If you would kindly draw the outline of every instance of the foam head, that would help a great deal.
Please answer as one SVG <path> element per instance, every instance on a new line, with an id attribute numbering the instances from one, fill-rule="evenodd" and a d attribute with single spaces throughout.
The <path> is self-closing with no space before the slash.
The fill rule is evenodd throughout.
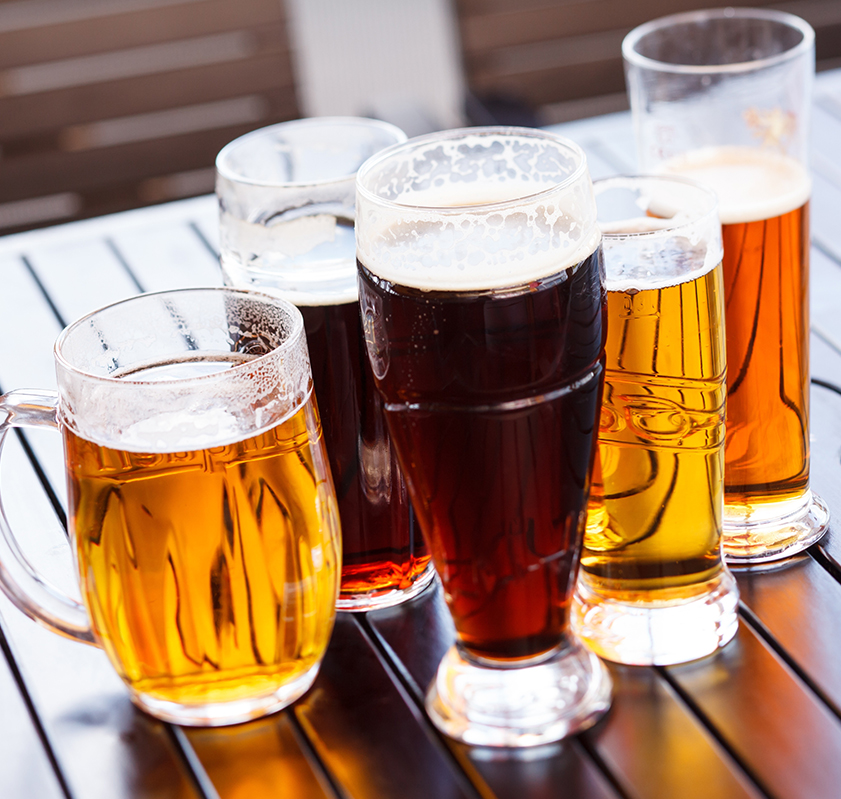
<path id="1" fill-rule="evenodd" d="M 716 192 L 719 200 L 719 211 L 722 224 L 733 224 L 759 221 L 779 216 L 801 207 L 808 201 L 811 190 L 811 180 L 805 167 L 795 159 L 769 149 L 737 146 L 721 146 L 704 148 L 688 152 L 664 162 L 661 167 L 662 173 L 681 175 L 708 186 Z"/>
<path id="2" fill-rule="evenodd" d="M 606 275 L 606 283 L 608 291 L 620 291 L 662 288 L 695 279 L 714 268 L 722 259 L 722 239 L 715 194 L 710 190 L 692 181 L 672 176 L 609 177 L 594 184 L 600 223 L 604 236 L 602 242 Z"/>
<path id="3" fill-rule="evenodd" d="M 248 133 L 226 145 L 218 154 L 216 190 L 219 203 L 221 264 L 228 285 L 272 292 L 297 304 L 317 305 L 356 300 L 355 246 L 353 229 L 356 171 L 374 153 L 407 137 L 395 126 L 377 120 L 349 117 L 321 117 L 285 122 Z"/>
<path id="4" fill-rule="evenodd" d="M 300 312 L 291 304 L 259 294 L 225 289 L 191 289 L 142 295 L 101 309 L 71 324 L 56 341 L 56 366 L 59 390 L 59 418 L 83 438 L 107 447 L 140 452 L 173 452 L 195 450 L 240 441 L 277 424 L 300 408 L 311 392 L 311 374 Z"/>
<path id="5" fill-rule="evenodd" d="M 513 287 L 553 275 L 582 261 L 596 249 L 600 239 L 591 185 L 583 152 L 573 143 L 544 131 L 510 128 L 473 128 L 423 136 L 380 152 L 360 170 L 357 180 L 357 256 L 364 266 L 379 277 L 396 284 L 427 290 L 469 291 Z"/>

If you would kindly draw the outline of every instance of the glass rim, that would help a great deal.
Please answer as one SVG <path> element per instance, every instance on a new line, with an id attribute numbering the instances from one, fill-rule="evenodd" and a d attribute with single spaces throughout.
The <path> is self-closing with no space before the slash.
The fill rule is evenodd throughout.
<path id="1" fill-rule="evenodd" d="M 57 365 L 67 372 L 87 380 L 108 384 L 147 386 L 180 386 L 217 380 L 222 375 L 244 376 L 261 365 L 298 346 L 303 335 L 304 325 L 302 314 L 295 305 L 281 298 L 267 293 L 230 287 L 198 287 L 165 290 L 138 294 L 97 308 L 67 325 L 58 335 L 53 346 L 54 357 Z M 95 374 L 72 363 L 62 352 L 62 346 L 73 333 L 101 313 L 126 305 L 151 298 L 167 296 L 183 296 L 188 294 L 221 295 L 234 295 L 282 308 L 293 322 L 289 335 L 276 347 L 267 352 L 224 370 L 197 376 L 148 380 L 137 379 L 130 376 L 123 377 Z"/>
<path id="2" fill-rule="evenodd" d="M 691 75 L 742 73 L 755 71 L 796 59 L 813 48 L 815 36 L 813 27 L 799 16 L 786 12 L 760 8 L 735 8 L 729 7 L 677 13 L 652 20 L 634 28 L 623 39 L 621 49 L 623 58 L 628 65 L 658 72 Z M 674 64 L 650 58 L 639 53 L 635 48 L 644 37 L 653 32 L 679 24 L 705 21 L 712 19 L 751 19 L 775 22 L 781 26 L 799 31 L 803 37 L 798 43 L 781 53 L 759 59 L 722 64 L 704 65 Z"/>
<path id="3" fill-rule="evenodd" d="M 385 148 L 371 157 L 357 172 L 356 181 L 357 192 L 370 202 L 382 207 L 431 212 L 442 215 L 471 213 L 502 210 L 513 208 L 524 202 L 538 200 L 541 196 L 554 194 L 577 183 L 587 171 L 586 155 L 578 144 L 567 138 L 544 129 L 509 126 L 484 126 L 451 129 L 418 136 Z M 453 206 L 422 205 L 385 199 L 368 188 L 363 182 L 370 172 L 397 153 L 405 153 L 438 141 L 456 141 L 470 136 L 488 137 L 519 136 L 524 138 L 550 140 L 563 146 L 577 157 L 578 161 L 575 169 L 562 180 L 538 191 L 506 200 Z"/>
<path id="4" fill-rule="evenodd" d="M 231 141 L 220 150 L 215 159 L 215 168 L 218 175 L 231 182 L 248 186 L 271 188 L 303 188 L 313 186 L 325 186 L 354 180 L 360 168 L 349 173 L 319 180 L 297 181 L 278 181 L 247 177 L 238 173 L 227 165 L 226 161 L 234 150 L 247 144 L 252 140 L 267 136 L 280 129 L 316 127 L 333 127 L 337 129 L 344 127 L 353 127 L 375 130 L 390 134 L 395 138 L 395 145 L 407 141 L 407 134 L 395 125 L 384 121 L 365 117 L 343 116 L 322 116 L 320 117 L 308 117 L 280 122 L 251 131 Z"/>
<path id="5" fill-rule="evenodd" d="M 682 184 L 697 191 L 698 195 L 706 198 L 710 203 L 709 207 L 674 225 L 662 227 L 653 230 L 618 232 L 612 232 L 601 230 L 603 239 L 607 242 L 614 242 L 626 239 L 638 240 L 648 238 L 657 238 L 664 235 L 672 235 L 685 228 L 696 226 L 700 221 L 719 214 L 719 204 L 717 194 L 711 189 L 698 181 L 677 175 L 665 175 L 651 174 L 629 175 L 622 174 L 593 180 L 594 195 L 598 204 L 598 196 L 610 188 L 627 188 L 632 189 L 650 182 Z"/>

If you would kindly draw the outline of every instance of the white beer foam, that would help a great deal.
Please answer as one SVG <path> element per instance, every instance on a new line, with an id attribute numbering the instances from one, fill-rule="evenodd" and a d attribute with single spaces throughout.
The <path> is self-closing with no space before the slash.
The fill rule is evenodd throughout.
<path id="1" fill-rule="evenodd" d="M 605 283 L 607 292 L 621 292 L 651 290 L 660 290 L 697 280 L 715 268 L 721 261 L 714 262 L 701 259 L 693 262 L 691 254 L 687 256 L 686 250 L 678 245 L 676 249 L 661 250 L 658 256 L 662 263 L 673 264 L 678 268 L 662 270 L 657 263 L 646 263 L 645 259 L 641 258 L 628 268 L 617 270 L 607 254 L 605 258 L 606 266 L 606 278 Z M 688 270 L 682 260 L 689 258 Z"/>
<path id="2" fill-rule="evenodd" d="M 554 275 L 583 261 L 598 247 L 600 236 L 590 180 L 585 168 L 575 168 L 563 173 L 562 159 L 572 160 L 571 153 L 561 141 L 501 134 L 504 144 L 478 135 L 465 134 L 453 142 L 430 139 L 405 159 L 379 163 L 361 176 L 357 202 L 357 251 L 360 262 L 372 273 L 389 282 L 422 290 L 477 291 L 519 286 Z"/>
<path id="3" fill-rule="evenodd" d="M 706 147 L 667 160 L 661 167 L 661 172 L 681 175 L 707 185 L 717 193 L 719 201 L 719 213 L 722 224 L 738 224 L 768 219 L 782 215 L 803 206 L 809 198 L 811 191 L 811 179 L 805 167 L 794 159 L 782 154 L 757 148 L 737 146 Z"/>
<path id="4" fill-rule="evenodd" d="M 667 176 L 653 177 L 628 177 L 618 176 L 597 181 L 595 188 L 603 237 L 602 244 L 607 290 L 617 292 L 662 289 L 693 281 L 708 273 L 721 263 L 723 253 L 721 228 L 717 211 L 717 202 L 713 192 L 683 178 Z"/>
<path id="5" fill-rule="evenodd" d="M 114 449 L 154 453 L 190 451 L 242 441 L 285 421 L 307 402 L 312 389 L 309 359 L 300 315 L 287 306 L 276 305 L 258 297 L 211 288 L 144 295 L 103 308 L 68 327 L 58 339 L 56 367 L 60 396 L 59 417 L 83 439 Z M 209 297 L 198 310 L 190 302 L 194 294 Z M 264 340 L 254 354 L 247 353 L 250 341 Z M 271 340 L 274 349 L 261 353 Z"/>

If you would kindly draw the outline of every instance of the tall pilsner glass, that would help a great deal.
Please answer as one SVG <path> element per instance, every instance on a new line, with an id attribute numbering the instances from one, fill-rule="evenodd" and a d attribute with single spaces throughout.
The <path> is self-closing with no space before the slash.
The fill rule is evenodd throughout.
<path id="1" fill-rule="evenodd" d="M 426 700 L 432 720 L 447 734 L 473 745 L 528 746 L 555 740 L 592 724 L 609 704 L 610 680 L 602 664 L 569 634 L 568 613 L 585 522 L 585 507 L 602 390 L 605 299 L 595 204 L 583 152 L 573 143 L 540 131 L 511 128 L 481 128 L 428 135 L 385 150 L 361 168 L 357 182 L 357 240 L 361 306 L 369 357 L 384 401 L 387 423 L 456 628 L 457 644 L 445 655 Z"/>
<path id="2" fill-rule="evenodd" d="M 709 189 L 678 177 L 612 177 L 595 183 L 608 293 L 608 326 L 605 387 L 600 425 L 597 467 L 594 474 L 573 618 L 574 631 L 601 656 L 620 662 L 640 665 L 680 663 L 710 654 L 733 637 L 737 629 L 738 590 L 721 554 L 723 494 L 725 387 L 724 303 L 721 272 L 722 242 L 715 194 Z"/>
<path id="3" fill-rule="evenodd" d="M 358 303 L 355 257 L 354 210 L 356 171 L 366 159 L 386 146 L 406 140 L 405 134 L 393 125 L 364 118 L 326 117 L 285 122 L 252 132 L 228 144 L 217 157 L 217 192 L 220 208 L 221 264 L 226 283 L 241 288 L 257 288 L 295 303 L 303 314 L 316 394 L 340 510 L 344 556 L 338 610 L 364 611 L 393 605 L 413 597 L 429 584 L 435 573 L 416 525 L 406 488 L 393 451 L 365 352 Z"/>
<path id="4" fill-rule="evenodd" d="M 814 32 L 806 22 L 792 15 L 760 9 L 717 9 L 662 18 L 637 28 L 624 39 L 623 50 L 641 169 L 686 175 L 710 186 L 718 193 L 723 229 L 728 371 L 725 468 L 724 552 L 729 562 L 747 564 L 775 560 L 796 553 L 820 538 L 828 527 L 829 513 L 823 501 L 809 490 L 809 325 L 808 278 L 810 178 L 807 169 L 808 123 L 814 67 Z"/>

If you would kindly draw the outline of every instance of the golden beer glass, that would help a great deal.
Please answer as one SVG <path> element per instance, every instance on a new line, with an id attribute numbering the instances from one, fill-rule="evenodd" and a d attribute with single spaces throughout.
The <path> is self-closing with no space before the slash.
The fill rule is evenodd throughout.
<path id="1" fill-rule="evenodd" d="M 177 724 L 213 726 L 238 722 L 279 710 L 302 695 L 314 681 L 332 629 L 340 574 L 340 534 L 336 502 L 317 414 L 301 315 L 291 304 L 255 293 L 224 289 L 193 289 L 138 296 L 98 310 L 64 329 L 54 346 L 58 392 L 13 391 L 0 398 L 0 442 L 11 427 L 58 427 L 64 438 L 71 539 L 84 606 L 57 591 L 22 561 L 4 515 L 0 512 L 0 582 L 7 595 L 27 615 L 61 634 L 102 647 L 138 706 L 157 717 Z"/>
<path id="2" fill-rule="evenodd" d="M 828 529 L 829 513 L 824 502 L 809 489 L 809 199 L 811 184 L 807 166 L 808 127 L 814 66 L 814 32 L 806 22 L 792 15 L 763 9 L 717 9 L 661 18 L 635 29 L 624 40 L 623 51 L 641 169 L 678 174 L 698 180 L 716 190 L 723 229 L 728 371 L 728 390 L 725 470 L 724 552 L 730 563 L 750 565 L 787 557 L 817 541 Z"/>
<path id="3" fill-rule="evenodd" d="M 618 177 L 595 182 L 608 294 L 605 388 L 599 427 L 598 455 L 593 471 L 587 525 L 572 616 L 574 632 L 602 657 L 627 664 L 674 664 L 706 656 L 729 641 L 737 631 L 738 590 L 721 554 L 723 495 L 725 384 L 724 301 L 721 264 L 722 242 L 715 195 L 709 189 L 675 177 Z"/>

